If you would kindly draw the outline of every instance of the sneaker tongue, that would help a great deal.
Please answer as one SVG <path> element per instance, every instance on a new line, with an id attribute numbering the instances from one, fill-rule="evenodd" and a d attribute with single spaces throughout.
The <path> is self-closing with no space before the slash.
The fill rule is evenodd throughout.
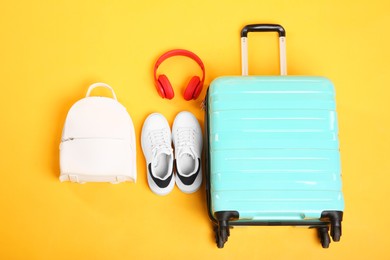
<path id="1" fill-rule="evenodd" d="M 159 157 L 161 155 L 171 155 L 172 151 L 170 149 L 166 148 L 162 148 L 158 150 L 156 154 L 156 157 Z"/>
<path id="2" fill-rule="evenodd" d="M 161 155 L 171 155 L 172 153 L 172 151 L 170 149 L 166 148 L 159 148 L 161 149 L 157 150 L 156 154 L 154 158 L 155 158 L 153 165 L 155 167 L 157 167 L 159 162 L 158 157 Z"/>
<path id="3" fill-rule="evenodd" d="M 188 147 L 183 147 L 179 152 L 179 157 L 182 157 L 184 155 L 192 157 L 192 159 L 195 159 L 195 156 L 192 150 Z"/>

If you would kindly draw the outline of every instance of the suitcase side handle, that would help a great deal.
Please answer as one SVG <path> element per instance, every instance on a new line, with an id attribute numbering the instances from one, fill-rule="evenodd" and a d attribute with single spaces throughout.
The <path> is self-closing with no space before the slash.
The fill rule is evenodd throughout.
<path id="1" fill-rule="evenodd" d="M 280 69 L 280 75 L 287 75 L 286 49 L 286 34 L 285 30 L 281 25 L 277 24 L 251 24 L 245 26 L 241 31 L 241 51 L 242 73 L 243 77 L 248 75 L 248 51 L 247 36 L 249 32 L 277 32 L 279 35 L 279 47 Z"/>

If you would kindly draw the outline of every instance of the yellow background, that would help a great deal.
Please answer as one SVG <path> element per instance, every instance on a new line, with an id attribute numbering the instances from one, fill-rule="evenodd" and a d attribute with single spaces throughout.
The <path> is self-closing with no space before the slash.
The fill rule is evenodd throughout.
<path id="1" fill-rule="evenodd" d="M 1 79 L 0 112 L 1 117 L 0 138 L 0 259 L 203 259 L 363 259 L 390 259 L 389 241 L 390 120 L 389 115 L 390 5 L 388 1 L 314 1 L 308 0 L 286 1 L 231 0 L 221 1 L 171 1 L 67 0 L 3 1 L 0 5 L 0 71 Z M 185 102 L 181 93 L 190 75 L 199 74 L 199 68 L 184 58 L 175 58 L 165 62 L 160 71 L 166 72 L 175 87 L 175 100 L 162 100 L 155 90 L 152 77 L 153 65 L 158 56 L 169 49 L 182 48 L 192 50 L 202 58 L 207 69 L 206 86 L 217 76 L 240 74 L 239 32 L 245 24 L 260 22 L 280 23 L 286 28 L 288 72 L 293 75 L 321 75 L 330 78 L 336 87 L 342 161 L 343 189 L 346 203 L 341 243 L 331 243 L 329 250 L 322 249 L 313 230 L 290 227 L 255 227 L 234 229 L 224 249 L 217 249 L 207 214 L 204 189 L 192 195 L 183 194 L 176 187 L 169 196 L 159 197 L 150 191 L 146 181 L 145 164 L 139 141 L 143 121 L 150 112 L 161 112 L 171 124 L 178 111 L 188 110 L 194 113 L 203 126 L 203 113 L 200 106 L 206 87 L 197 101 Z M 70 106 L 84 96 L 89 84 L 100 81 L 111 84 L 120 102 L 127 107 L 136 127 L 138 182 L 118 184 L 76 184 L 59 182 L 59 145 L 63 123 Z M 250 74 L 278 74 L 277 42 L 275 34 L 250 34 Z"/>

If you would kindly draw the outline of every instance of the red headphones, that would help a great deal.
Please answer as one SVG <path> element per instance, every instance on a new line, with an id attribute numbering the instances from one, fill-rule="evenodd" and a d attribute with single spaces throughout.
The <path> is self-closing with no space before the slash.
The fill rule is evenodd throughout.
<path id="1" fill-rule="evenodd" d="M 195 54 L 187 50 L 181 49 L 176 49 L 167 52 L 158 58 L 154 67 L 154 78 L 156 87 L 159 94 L 162 98 L 172 99 L 174 96 L 174 92 L 172 87 L 166 75 L 162 74 L 157 77 L 156 73 L 158 68 L 162 62 L 171 57 L 176 56 L 185 56 L 192 59 L 199 65 L 202 70 L 203 74 L 201 79 L 197 76 L 193 76 L 187 86 L 184 93 L 184 99 L 187 100 L 196 99 L 200 94 L 204 83 L 205 75 L 205 70 L 204 65 L 200 58 Z"/>

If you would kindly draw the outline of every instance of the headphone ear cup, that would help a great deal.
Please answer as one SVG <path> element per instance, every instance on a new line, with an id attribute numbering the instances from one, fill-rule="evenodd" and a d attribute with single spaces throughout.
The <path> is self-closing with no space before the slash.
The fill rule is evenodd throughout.
<path id="1" fill-rule="evenodd" d="M 198 96 L 195 97 L 195 95 L 198 89 L 198 87 L 200 83 L 200 78 L 197 76 L 193 76 L 195 77 L 192 77 L 185 90 L 184 95 L 184 99 L 188 101 L 189 100 L 194 99 Z"/>
<path id="2" fill-rule="evenodd" d="M 172 99 L 174 96 L 174 92 L 170 82 L 169 81 L 167 77 L 163 74 L 158 77 L 158 85 L 160 86 L 160 90 L 163 92 L 162 95 L 163 98 Z"/>
<path id="3" fill-rule="evenodd" d="M 158 78 L 156 81 L 156 89 L 158 93 L 160 96 L 160 97 L 165 98 L 165 93 L 163 87 L 160 82 Z"/>

